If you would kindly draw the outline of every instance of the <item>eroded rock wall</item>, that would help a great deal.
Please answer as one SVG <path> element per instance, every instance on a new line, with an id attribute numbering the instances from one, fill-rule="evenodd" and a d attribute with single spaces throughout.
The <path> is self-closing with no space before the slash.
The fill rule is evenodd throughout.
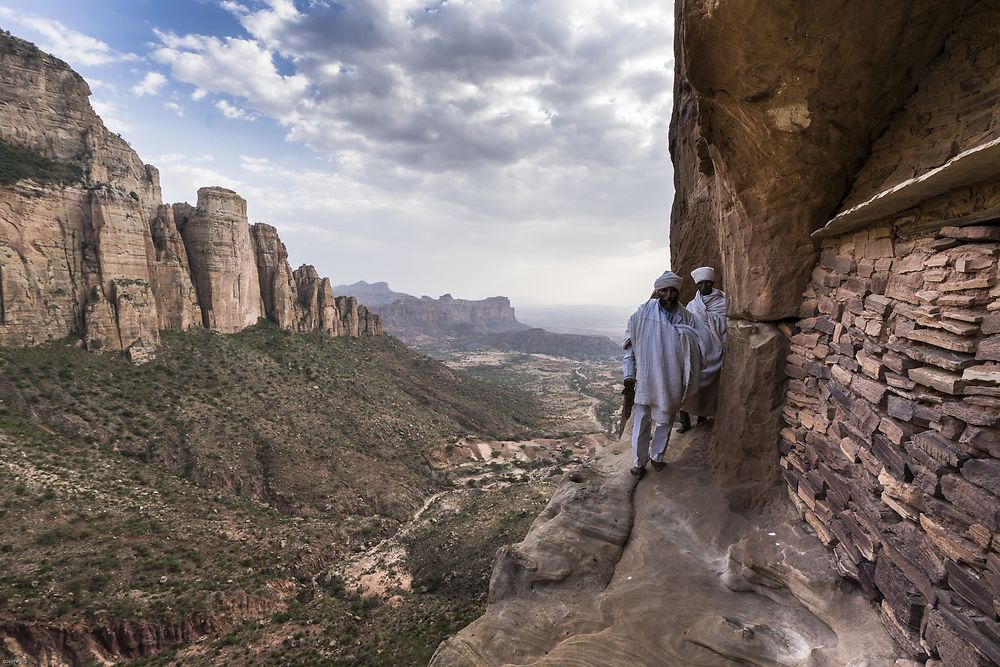
<path id="1" fill-rule="evenodd" d="M 150 264 L 152 288 L 157 301 L 160 329 L 183 330 L 202 325 L 202 316 L 195 289 L 191 277 L 187 253 L 174 216 L 174 208 L 168 205 L 160 205 L 151 223 L 151 232 L 153 249 Z"/>
<path id="2" fill-rule="evenodd" d="M 296 302 L 296 286 L 288 261 L 287 251 L 273 226 L 261 223 L 253 224 L 251 231 L 253 236 L 262 302 L 265 315 L 281 327 L 288 329 L 296 329 L 298 319 L 295 308 Z"/>
<path id="3" fill-rule="evenodd" d="M 944 49 L 862 166 L 840 213 L 820 234 L 820 256 L 804 293 L 786 370 L 790 380 L 783 413 L 787 426 L 781 433 L 781 467 L 792 502 L 834 555 L 842 575 L 858 582 L 880 609 L 883 623 L 905 652 L 916 659 L 940 659 L 947 665 L 991 665 L 1000 663 L 1000 359 L 1000 219 L 1000 161 L 967 156 L 988 150 L 1000 134 L 1000 75 L 994 65 L 1000 57 L 997 35 L 1000 4 L 979 2 L 957 23 Z M 900 202 L 895 212 L 884 214 L 887 200 Z"/>
<path id="4" fill-rule="evenodd" d="M 65 176 L 54 180 L 41 170 L 37 177 L 0 184 L 0 345 L 32 345 L 75 334 L 92 350 L 126 350 L 134 360 L 149 359 L 158 342 L 160 329 L 182 330 L 203 325 L 224 332 L 236 332 L 266 316 L 283 327 L 299 331 L 323 330 L 331 335 L 380 335 L 379 318 L 355 303 L 347 334 L 328 279 L 311 276 L 301 284 L 313 294 L 305 311 L 283 246 L 273 226 L 257 225 L 252 233 L 247 223 L 246 202 L 234 192 L 220 188 L 204 188 L 198 192 L 198 205 L 162 205 L 158 170 L 144 163 L 122 138 L 108 131 L 89 104 L 90 87 L 63 62 L 38 50 L 34 45 L 4 33 L 0 38 L 0 142 L 7 151 L 29 151 L 35 156 L 57 162 Z"/>
<path id="5" fill-rule="evenodd" d="M 120 332 L 114 306 L 116 280 L 150 284 L 147 254 L 151 246 L 148 222 L 160 199 L 157 171 L 143 163 L 122 138 L 108 131 L 88 103 L 89 86 L 63 62 L 41 52 L 29 43 L 4 34 L 0 39 L 0 99 L 0 141 L 75 167 L 77 174 L 73 181 L 46 185 L 28 179 L 0 187 L 0 198 L 5 204 L 0 224 L 0 259 L 3 263 L 2 276 L 3 319 L 0 323 L 0 344 L 33 344 L 74 332 L 101 332 L 100 338 L 90 338 L 106 349 L 124 349 L 133 342 L 134 325 Z M 129 308 L 144 307 L 140 320 L 158 319 L 155 300 L 130 303 Z"/>
<path id="6" fill-rule="evenodd" d="M 671 138 L 676 194 L 671 220 L 671 254 L 673 265 L 687 268 L 717 259 L 729 290 L 731 316 L 764 322 L 794 316 L 815 255 L 809 235 L 834 212 L 877 137 L 916 86 L 967 2 L 940 3 L 927 0 L 886 5 L 857 0 L 835 2 L 682 0 L 677 3 L 675 101 Z"/>
<path id="7" fill-rule="evenodd" d="M 881 192 L 943 165 L 956 155 L 1000 137 L 1000 71 L 996 66 L 1000 61 L 1000 9 L 995 2 L 977 2 L 970 7 L 947 40 L 944 51 L 894 118 L 890 127 L 876 142 L 871 155 L 857 175 L 850 191 L 843 204 L 844 209 L 854 206 Z"/>
<path id="8" fill-rule="evenodd" d="M 189 217 L 184 217 L 179 227 L 187 251 L 193 281 L 203 313 L 203 323 L 209 328 L 227 333 L 235 332 L 256 323 L 264 314 L 254 249 L 247 220 L 246 201 L 233 191 L 218 187 L 199 188 L 197 208 Z"/>
<path id="9" fill-rule="evenodd" d="M 669 145 L 675 169 L 675 200 L 671 215 L 671 264 L 680 274 L 707 263 L 720 268 L 735 332 L 748 332 L 738 321 L 775 323 L 786 336 L 773 338 L 776 356 L 787 354 L 787 328 L 780 322 L 794 317 L 817 256 L 810 234 L 830 219 L 849 190 L 853 178 L 894 116 L 921 81 L 970 2 L 939 3 L 928 0 L 887 5 L 857 0 L 801 3 L 794 0 L 730 2 L 679 0 L 676 5 L 674 108 Z M 739 334 L 728 340 L 718 420 L 711 448 L 711 463 L 734 506 L 760 503 L 775 486 L 774 467 L 760 464 L 762 459 L 774 461 L 773 446 L 780 414 L 769 388 L 784 381 L 779 371 L 750 390 L 739 380 L 758 366 L 753 347 Z"/>

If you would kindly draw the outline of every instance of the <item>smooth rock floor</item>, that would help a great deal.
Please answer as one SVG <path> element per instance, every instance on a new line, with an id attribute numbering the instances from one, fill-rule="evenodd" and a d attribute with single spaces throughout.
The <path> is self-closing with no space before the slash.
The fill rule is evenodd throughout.
<path id="1" fill-rule="evenodd" d="M 886 666 L 895 664 L 896 647 L 883 628 L 876 609 L 835 573 L 828 551 L 802 527 L 790 508 L 762 527 L 730 510 L 708 474 L 705 453 L 709 431 L 704 425 L 684 434 L 673 433 L 663 472 L 650 469 L 637 485 L 630 477 L 628 443 L 624 439 L 599 454 L 586 474 L 564 481 L 546 512 L 536 521 L 524 542 L 498 557 L 491 582 L 491 603 L 482 617 L 440 647 L 431 665 L 789 665 Z M 626 522 L 635 515 L 623 545 L 614 546 L 615 537 L 599 526 L 614 525 L 616 515 Z M 597 565 L 611 553 L 610 577 Z M 566 489 L 601 484 L 603 489 Z"/>

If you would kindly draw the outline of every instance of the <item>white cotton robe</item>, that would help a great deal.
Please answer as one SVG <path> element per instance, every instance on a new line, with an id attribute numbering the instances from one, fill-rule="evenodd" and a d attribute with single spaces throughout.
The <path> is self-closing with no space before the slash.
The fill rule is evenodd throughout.
<path id="1" fill-rule="evenodd" d="M 628 351 L 624 360 L 625 376 L 636 378 L 635 404 L 650 406 L 652 419 L 658 423 L 669 423 L 687 399 L 696 392 L 701 369 L 701 357 L 695 319 L 679 302 L 671 313 L 663 308 L 657 299 L 649 299 L 629 319 L 622 347 Z"/>
<path id="2" fill-rule="evenodd" d="M 704 417 L 712 416 L 716 413 L 717 407 L 719 379 L 723 361 L 723 351 L 726 332 L 726 296 L 724 292 L 714 289 L 708 296 L 704 295 L 699 291 L 690 303 L 686 306 L 695 319 L 695 326 L 698 332 L 702 361 L 697 397 L 686 406 L 686 410 L 692 414 Z"/>

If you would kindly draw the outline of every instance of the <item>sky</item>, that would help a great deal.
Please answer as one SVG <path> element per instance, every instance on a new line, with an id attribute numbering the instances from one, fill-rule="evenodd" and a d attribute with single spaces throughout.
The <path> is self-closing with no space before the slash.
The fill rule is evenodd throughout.
<path id="1" fill-rule="evenodd" d="M 249 220 L 277 226 L 293 266 L 310 263 L 336 284 L 386 280 L 396 292 L 475 299 L 504 294 L 517 304 L 635 304 L 648 295 L 652 282 L 669 264 L 667 235 L 673 190 L 667 143 L 673 80 L 673 3 L 653 0 L 0 0 L 0 26 L 68 62 L 91 85 L 93 106 L 110 129 L 121 134 L 146 162 L 159 168 L 165 202 L 196 201 L 199 186 L 228 186 L 248 200 Z"/>

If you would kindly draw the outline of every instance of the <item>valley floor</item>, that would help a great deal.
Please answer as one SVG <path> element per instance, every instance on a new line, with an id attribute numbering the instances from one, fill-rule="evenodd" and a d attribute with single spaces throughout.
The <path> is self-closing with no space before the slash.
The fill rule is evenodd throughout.
<path id="1" fill-rule="evenodd" d="M 265 325 L 230 337 L 203 332 L 166 335 L 160 359 L 139 369 L 114 356 L 91 355 L 65 343 L 0 351 L 0 517 L 0 657 L 57 664 L 108 664 L 127 657 L 135 665 L 413 665 L 426 663 L 440 641 L 475 619 L 485 609 L 490 569 L 497 549 L 520 540 L 551 497 L 557 481 L 588 461 L 605 442 L 617 402 L 613 365 L 530 355 L 452 360 L 453 369 L 413 353 L 392 340 L 354 340 L 290 335 Z"/>

